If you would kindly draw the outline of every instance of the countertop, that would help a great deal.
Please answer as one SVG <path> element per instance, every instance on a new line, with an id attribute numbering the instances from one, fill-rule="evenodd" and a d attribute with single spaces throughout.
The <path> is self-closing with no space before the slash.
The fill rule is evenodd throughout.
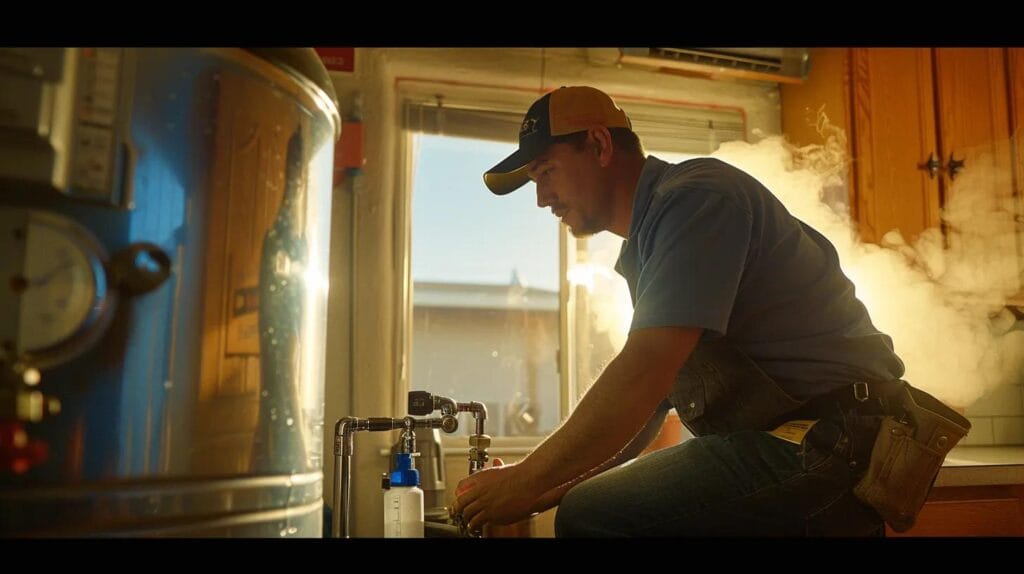
<path id="1" fill-rule="evenodd" d="M 966 446 L 954 448 L 947 456 L 935 482 L 935 487 L 952 486 L 968 486 L 1024 484 L 1024 445 L 1014 445 L 1010 446 Z"/>

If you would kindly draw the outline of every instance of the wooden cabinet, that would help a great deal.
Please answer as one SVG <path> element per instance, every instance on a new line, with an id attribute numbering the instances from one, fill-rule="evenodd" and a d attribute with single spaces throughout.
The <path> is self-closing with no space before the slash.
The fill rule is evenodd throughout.
<path id="1" fill-rule="evenodd" d="M 864 241 L 877 242 L 891 229 L 897 229 L 911 242 L 925 229 L 942 226 L 940 211 L 960 196 L 962 200 L 986 200 L 990 206 L 1014 206 L 1020 212 L 1018 191 L 1024 178 L 1024 151 L 1010 139 L 1024 121 L 1024 49 L 985 48 L 831 48 L 812 51 L 812 70 L 807 83 L 782 87 L 782 123 L 784 133 L 797 145 L 821 142 L 821 137 L 810 125 L 816 111 L 823 108 L 832 123 L 845 129 L 852 161 L 848 175 L 851 211 Z M 1019 262 L 1019 237 L 1014 237 L 1012 208 L 994 223 L 1007 229 L 994 248 L 1013 254 L 1010 259 Z M 1010 290 L 1019 283 L 1019 271 L 996 273 Z"/>
<path id="2" fill-rule="evenodd" d="M 904 533 L 896 533 L 887 527 L 887 537 L 937 537 L 952 536 L 1019 537 L 1024 536 L 1024 485 L 993 485 L 985 486 L 935 487 L 912 528 Z"/>

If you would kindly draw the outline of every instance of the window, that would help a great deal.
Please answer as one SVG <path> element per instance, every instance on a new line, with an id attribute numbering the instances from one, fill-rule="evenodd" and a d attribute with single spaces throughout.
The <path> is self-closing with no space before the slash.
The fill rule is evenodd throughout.
<path id="1" fill-rule="evenodd" d="M 496 198 L 483 186 L 482 173 L 516 149 L 516 144 L 442 135 L 418 134 L 414 136 L 414 165 L 412 212 L 412 255 L 413 303 L 411 385 L 415 390 L 425 390 L 462 402 L 479 401 L 488 407 L 487 433 L 493 436 L 537 436 L 549 433 L 559 422 L 560 382 L 557 361 L 559 339 L 559 232 L 557 220 L 535 206 L 535 190 L 532 182 L 516 193 Z M 468 434 L 472 428 L 469 415 L 462 415 L 459 433 Z"/>

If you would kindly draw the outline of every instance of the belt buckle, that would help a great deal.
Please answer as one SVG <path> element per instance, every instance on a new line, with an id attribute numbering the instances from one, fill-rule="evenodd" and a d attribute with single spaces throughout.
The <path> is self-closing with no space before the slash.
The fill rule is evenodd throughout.
<path id="1" fill-rule="evenodd" d="M 864 382 L 855 382 L 853 385 L 853 392 L 854 396 L 857 401 L 862 403 L 868 400 L 869 396 L 869 391 L 868 384 Z"/>

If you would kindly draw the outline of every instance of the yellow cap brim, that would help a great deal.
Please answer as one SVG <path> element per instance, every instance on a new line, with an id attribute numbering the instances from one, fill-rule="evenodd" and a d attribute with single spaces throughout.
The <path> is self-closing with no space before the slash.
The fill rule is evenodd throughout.
<path id="1" fill-rule="evenodd" d="M 496 195 L 504 195 L 512 192 L 518 189 L 530 181 L 526 166 L 522 167 L 509 173 L 495 173 L 489 172 L 484 174 L 484 181 L 486 186 Z"/>

